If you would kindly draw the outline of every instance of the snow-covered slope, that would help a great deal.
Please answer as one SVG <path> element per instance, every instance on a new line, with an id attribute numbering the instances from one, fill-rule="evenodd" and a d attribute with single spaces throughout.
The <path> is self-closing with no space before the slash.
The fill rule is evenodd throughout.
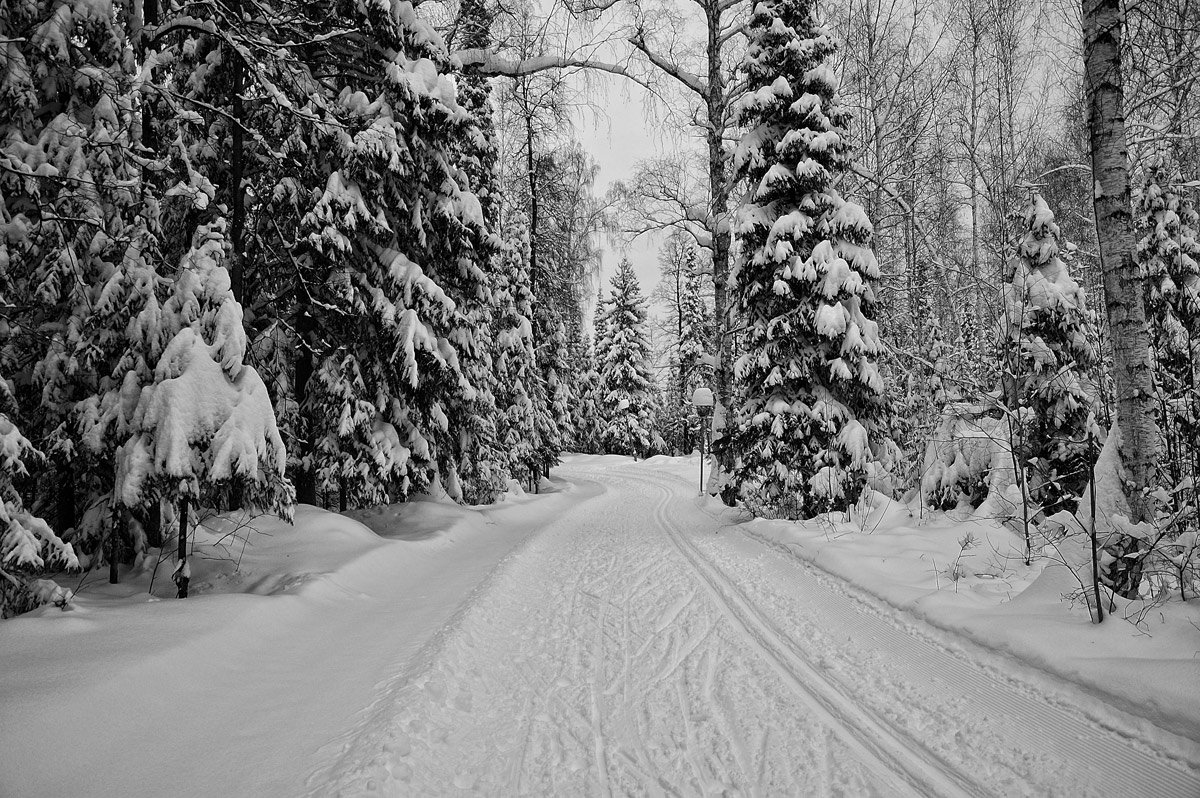
<path id="1" fill-rule="evenodd" d="M 423 500 L 363 515 L 364 524 L 313 508 L 300 508 L 293 528 L 272 519 L 256 519 L 257 533 L 226 536 L 230 523 L 204 536 L 193 563 L 193 596 L 183 601 L 162 598 L 173 594 L 168 564 L 156 578 L 155 597 L 146 593 L 148 573 L 109 587 L 99 573 L 89 578 L 69 611 L 47 607 L 0 625 L 0 796 L 31 796 L 296 795 L 321 748 L 354 724 L 385 682 L 451 618 L 457 607 L 496 565 L 581 495 L 577 492 L 515 498 L 479 511 Z"/>

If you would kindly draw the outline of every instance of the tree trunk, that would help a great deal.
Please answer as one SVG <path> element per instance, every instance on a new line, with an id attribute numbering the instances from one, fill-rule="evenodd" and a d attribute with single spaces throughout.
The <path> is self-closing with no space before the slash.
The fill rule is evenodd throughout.
<path id="1" fill-rule="evenodd" d="M 111 527 L 108 539 L 107 555 L 109 567 L 109 584 L 119 584 L 118 560 L 120 545 L 120 540 L 125 530 L 127 514 L 127 510 L 119 504 L 113 511 L 111 519 Z"/>
<path id="2" fill-rule="evenodd" d="M 231 190 L 231 237 L 232 251 L 230 261 L 230 275 L 231 291 L 236 301 L 245 305 L 244 292 L 245 219 L 244 160 L 244 100 L 246 68 L 239 54 L 227 52 L 226 57 L 232 58 L 232 141 L 230 186 Z M 233 9 L 240 11 L 241 3 L 235 0 Z"/>
<path id="3" fill-rule="evenodd" d="M 299 411 L 300 423 L 298 447 L 299 460 L 301 464 L 297 466 L 293 479 L 296 490 L 296 502 L 316 506 L 316 490 L 313 470 L 315 453 L 315 424 L 311 416 L 311 409 L 307 405 L 308 386 L 312 376 L 314 355 L 311 349 L 310 337 L 315 325 L 306 308 L 302 307 L 298 313 L 296 327 L 300 339 L 294 367 L 293 387 L 295 400 Z"/>
<path id="4" fill-rule="evenodd" d="M 179 499 L 178 510 L 178 548 L 177 552 L 178 560 L 177 570 L 174 576 L 174 580 L 178 588 L 177 597 L 182 599 L 187 597 L 190 578 L 187 560 L 187 537 L 189 504 L 187 496 Z"/>
<path id="5" fill-rule="evenodd" d="M 534 302 L 537 302 L 537 287 L 539 283 L 539 230 L 540 226 L 539 211 L 539 203 L 534 149 L 535 141 L 533 126 L 533 109 L 528 109 L 525 119 L 526 135 L 526 159 L 527 177 L 530 196 L 529 227 L 529 290 Z M 535 348 L 542 337 L 539 321 L 541 314 L 533 312 L 531 307 L 532 318 L 530 319 L 533 336 L 532 343 Z"/>
<path id="6" fill-rule="evenodd" d="M 163 544 L 162 532 L 161 507 L 160 501 L 155 500 L 145 512 L 142 522 L 147 541 L 147 546 L 151 548 L 161 548 Z"/>
<path id="7" fill-rule="evenodd" d="M 1121 432 L 1120 456 L 1127 474 L 1126 491 L 1133 522 L 1152 518 L 1153 506 L 1148 496 L 1158 445 L 1153 402 L 1152 374 L 1143 296 L 1143 282 L 1134 257 L 1135 242 L 1123 107 L 1123 81 L 1121 65 L 1122 11 L 1119 0 L 1083 0 L 1085 83 L 1089 120 L 1096 226 L 1113 355 L 1118 425 Z"/>
<path id="8" fill-rule="evenodd" d="M 730 266 L 731 235 L 728 214 L 729 187 L 728 167 L 723 150 L 723 143 L 726 112 L 725 83 L 721 60 L 720 23 L 719 12 L 713 4 L 708 23 L 708 90 L 707 99 L 708 126 L 706 132 L 709 160 L 710 206 L 714 292 L 714 317 L 717 340 L 717 360 L 713 377 L 713 388 L 722 411 L 714 414 L 714 421 L 723 417 L 724 429 L 713 428 L 714 441 L 734 425 L 731 364 L 733 343 L 727 289 Z M 717 486 L 726 480 L 733 463 L 732 447 L 724 446 L 715 460 L 713 474 Z"/>
<path id="9" fill-rule="evenodd" d="M 74 527 L 76 522 L 76 493 L 73 468 L 68 462 L 58 466 L 58 490 L 56 500 L 56 516 L 57 532 L 62 533 Z"/>

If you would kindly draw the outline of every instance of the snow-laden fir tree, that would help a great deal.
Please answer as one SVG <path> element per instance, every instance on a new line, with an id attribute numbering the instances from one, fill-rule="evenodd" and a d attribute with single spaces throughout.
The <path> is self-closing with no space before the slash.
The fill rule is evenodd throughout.
<path id="1" fill-rule="evenodd" d="M 1012 415 L 1015 448 L 1021 461 L 1035 466 L 1028 480 L 1030 497 L 1050 515 L 1062 509 L 1074 510 L 1090 477 L 1089 467 L 1096 454 L 1095 437 L 1097 430 L 1087 378 L 1097 361 L 1094 315 L 1088 310 L 1085 293 L 1069 272 L 1068 261 L 1074 247 L 1060 240 L 1060 231 L 1053 214 L 1041 196 L 1034 194 L 1023 216 L 1025 232 L 1018 245 L 1013 277 L 1002 287 L 1004 308 L 999 323 L 1000 358 L 1004 369 L 1004 399 Z"/>
<path id="2" fill-rule="evenodd" d="M 7 415 L 15 407 L 7 381 L 0 374 L 0 619 L 8 618 L 50 601 L 64 601 L 70 596 L 50 580 L 28 579 L 26 574 L 37 574 L 47 570 L 78 569 L 80 564 L 72 545 L 59 537 L 44 520 L 27 511 L 14 483 L 14 479 L 30 476 L 25 463 L 42 458 Z"/>
<path id="3" fill-rule="evenodd" d="M 689 402 L 692 391 L 697 387 L 709 387 L 712 379 L 711 353 L 712 349 L 712 325 L 711 312 L 705 302 L 702 286 L 703 279 L 694 248 L 688 247 L 685 263 L 684 291 L 680 308 L 680 339 L 678 344 L 679 360 L 679 369 L 683 390 L 683 399 Z"/>
<path id="4" fill-rule="evenodd" d="M 650 371 L 650 351 L 646 327 L 647 307 L 631 262 L 625 257 L 620 263 L 611 281 L 611 296 L 604 304 L 596 325 L 596 355 L 602 399 L 601 412 L 605 425 L 601 439 L 604 452 L 644 457 L 660 448 L 661 439 L 654 428 L 655 409 L 657 393 Z"/>
<path id="5" fill-rule="evenodd" d="M 4 52 L 0 77 L 0 246 L 10 269 L 9 297 L 20 311 L 11 319 L 4 357 L 18 383 L 35 389 L 19 391 L 23 431 L 35 441 L 56 474 L 44 473 L 38 484 L 45 512 L 63 535 L 72 530 L 95 497 L 111 488 L 111 475 L 98 474 L 82 459 L 76 408 L 96 392 L 96 374 L 109 374 L 122 347 L 123 325 L 96 323 L 114 272 L 120 271 L 139 229 L 154 229 L 155 200 L 142 190 L 142 161 L 133 155 L 136 105 L 128 30 L 131 8 L 123 4 L 28 2 L 5 4 L 0 29 Z"/>
<path id="6" fill-rule="evenodd" d="M 482 432 L 465 424 L 486 400 L 487 387 L 473 384 L 483 370 L 464 367 L 464 356 L 480 362 L 479 319 L 471 310 L 487 304 L 482 266 L 473 247 L 484 221 L 479 201 L 462 166 L 459 143 L 473 123 L 459 103 L 441 36 L 413 13 L 409 3 L 337 6 L 354 34 L 324 43 L 329 61 L 354 65 L 337 73 L 335 97 L 328 104 L 335 123 L 318 126 L 303 147 L 318 185 L 294 194 L 302 212 L 291 256 L 297 260 L 295 324 L 300 340 L 291 384 L 295 395 L 297 447 L 292 467 L 310 502 L 320 491 L 345 489 L 355 504 L 402 499 L 441 478 L 453 492 L 465 438 Z"/>
<path id="7" fill-rule="evenodd" d="M 701 273 L 694 248 L 689 247 L 685 264 L 684 295 L 680 307 L 680 338 L 678 346 L 678 375 L 680 395 L 684 403 L 686 425 L 689 432 L 686 452 L 698 447 L 701 421 L 691 404 L 691 397 L 695 389 L 701 387 L 711 387 L 713 376 L 712 355 L 714 351 L 712 337 L 713 323 L 711 310 L 706 303 L 703 287 L 704 277 Z"/>
<path id="8" fill-rule="evenodd" d="M 509 473 L 518 480 L 536 486 L 541 469 L 538 431 L 546 427 L 546 421 L 539 422 L 537 415 L 544 412 L 544 392 L 534 350 L 532 324 L 530 318 L 532 302 L 528 280 L 528 252 L 527 237 L 522 233 L 520 240 L 506 248 L 501 279 L 495 293 L 496 305 L 493 315 L 493 354 L 497 383 L 496 389 L 497 425 L 501 449 L 507 454 Z"/>
<path id="9" fill-rule="evenodd" d="M 241 507 L 265 510 L 290 518 L 295 491 L 284 477 L 286 454 L 267 389 L 256 370 L 245 363 L 247 338 L 242 322 L 243 310 L 232 294 L 229 275 L 223 264 L 228 252 L 225 221 L 221 218 L 199 228 L 175 278 L 172 294 L 163 307 L 163 327 L 173 332 L 154 369 L 151 383 L 127 392 L 138 397 L 128 425 L 133 435 L 117 452 L 115 495 L 125 506 L 133 508 L 164 501 L 179 505 L 178 560 L 175 575 L 180 597 L 186 597 L 190 575 L 187 556 L 189 510 L 198 506 Z"/>
<path id="10" fill-rule="evenodd" d="M 1162 393 L 1160 427 L 1166 439 L 1166 470 L 1174 485 L 1200 478 L 1200 353 L 1200 243 L 1197 239 L 1200 221 L 1190 196 L 1178 186 L 1183 182 L 1178 170 L 1166 156 L 1159 156 L 1147 167 L 1137 206 L 1138 241 L 1137 256 L 1146 278 L 1146 306 L 1159 389 Z"/>
<path id="11" fill-rule="evenodd" d="M 738 121 L 747 130 L 735 153 L 736 169 L 750 189 L 736 222 L 739 255 L 731 277 L 734 308 L 745 327 L 744 350 L 735 367 L 741 390 L 731 431 L 722 443 L 734 457 L 733 477 L 748 505 L 757 512 L 799 518 L 848 507 L 859 498 L 873 448 L 881 445 L 887 408 L 876 356 L 880 349 L 874 311 L 878 266 L 870 247 L 872 226 L 859 206 L 842 198 L 831 183 L 847 167 L 846 115 L 836 101 L 837 82 L 830 61 L 836 47 L 828 32 L 817 23 L 813 0 L 777 0 L 757 3 L 748 27 L 749 43 L 743 69 L 748 91 L 737 107 Z"/>
<path id="12" fill-rule="evenodd" d="M 141 387 L 153 383 L 155 367 L 173 330 L 169 322 L 165 328 L 161 302 L 170 281 L 157 272 L 161 260 L 155 216 L 147 214 L 128 232 L 129 243 L 124 256 L 98 290 L 85 323 L 88 336 L 94 342 L 92 366 L 95 382 L 94 392 L 76 405 L 77 426 L 81 435 L 80 462 L 86 463 L 90 495 L 81 519 L 71 539 L 86 551 L 94 550 L 99 542 L 106 541 L 104 555 L 110 564 L 110 579 L 116 579 L 116 562 L 127 554 L 133 557 L 143 555 L 149 547 L 160 545 L 158 504 L 139 507 L 139 523 L 131 525 L 113 491 L 117 450 L 136 434 L 132 424 Z M 148 199 L 147 209 L 156 205 Z M 151 538 L 142 533 L 149 529 Z"/>
<path id="13" fill-rule="evenodd" d="M 468 228 L 469 249 L 461 255 L 467 261 L 458 272 L 460 279 L 449 281 L 447 289 L 464 321 L 450 338 L 459 352 L 464 376 L 473 391 L 466 399 L 470 406 L 450 423 L 458 429 L 459 448 L 454 459 L 461 484 L 462 499 L 474 504 L 492 501 L 504 489 L 508 476 L 508 460 L 500 446 L 495 394 L 497 387 L 490 332 L 494 324 L 495 292 L 502 277 L 503 242 L 499 231 L 501 207 L 497 168 L 498 155 L 490 82 L 474 68 L 468 66 L 458 80 L 458 101 L 470 120 L 458 141 L 454 142 L 465 185 L 473 192 L 480 205 L 480 223 Z M 467 48 L 484 48 L 492 45 L 491 27 L 495 11 L 483 0 L 467 0 L 460 5 L 455 46 Z"/>
<path id="14" fill-rule="evenodd" d="M 593 454 L 602 452 L 602 438 L 605 422 L 602 414 L 603 398 L 601 391 L 600 378 L 590 337 L 583 335 L 576 349 L 575 357 L 577 378 L 574 388 L 570 419 L 568 446 L 577 452 Z"/>
<path id="15" fill-rule="evenodd" d="M 571 423 L 571 407 L 574 402 L 570 364 L 568 355 L 566 329 L 562 321 L 548 326 L 548 335 L 539 347 L 541 370 L 545 378 L 545 391 L 546 411 L 538 417 L 544 419 L 545 429 L 539 436 L 541 443 L 539 455 L 543 475 L 549 476 L 549 469 L 560 462 L 560 455 L 566 447 L 567 434 Z"/>

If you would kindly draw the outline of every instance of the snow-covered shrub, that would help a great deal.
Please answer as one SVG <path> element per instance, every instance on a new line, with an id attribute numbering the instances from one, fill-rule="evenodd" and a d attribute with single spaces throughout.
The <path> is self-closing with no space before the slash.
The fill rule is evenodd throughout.
<path id="1" fill-rule="evenodd" d="M 1012 482 L 1012 460 L 1008 442 L 1007 418 L 991 418 L 986 407 L 964 403 L 951 403 L 945 408 L 936 431 L 927 443 L 920 485 L 923 503 L 927 506 L 948 511 L 965 504 L 978 509 L 995 487 L 1002 491 Z"/>

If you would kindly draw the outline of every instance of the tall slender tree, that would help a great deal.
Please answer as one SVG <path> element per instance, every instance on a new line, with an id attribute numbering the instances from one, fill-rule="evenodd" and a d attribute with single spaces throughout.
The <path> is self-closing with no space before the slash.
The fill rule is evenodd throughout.
<path id="1" fill-rule="evenodd" d="M 1135 243 L 1124 111 L 1122 53 L 1124 14 L 1119 0 L 1082 0 L 1084 43 L 1085 87 L 1094 189 L 1093 196 L 1107 316 L 1114 365 L 1113 372 L 1120 437 L 1119 452 L 1126 475 L 1125 491 L 1134 523 L 1153 517 L 1152 491 L 1158 447 L 1158 433 L 1155 421 L 1152 364 L 1145 310 L 1143 280 L 1134 257 Z"/>

